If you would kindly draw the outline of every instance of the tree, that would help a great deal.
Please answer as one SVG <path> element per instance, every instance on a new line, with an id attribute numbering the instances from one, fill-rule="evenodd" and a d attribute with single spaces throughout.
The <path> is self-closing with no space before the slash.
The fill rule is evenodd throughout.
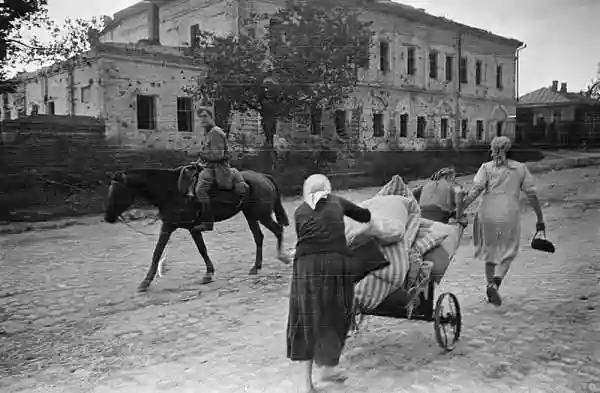
<path id="1" fill-rule="evenodd" d="M 46 12 L 47 0 L 4 0 L 0 6 L 0 93 L 4 91 L 10 91 L 13 86 L 5 81 L 8 71 L 8 60 L 12 54 L 19 50 L 23 45 L 18 39 L 19 33 L 25 25 L 32 27 L 39 27 L 46 16 Z"/>
<path id="2" fill-rule="evenodd" d="M 358 81 L 358 68 L 368 64 L 371 32 L 369 23 L 359 20 L 357 13 L 323 2 L 318 7 L 311 2 L 297 2 L 288 0 L 286 6 L 273 15 L 262 15 L 258 18 L 263 22 L 269 20 L 266 37 L 257 39 L 243 35 L 237 36 L 232 35 L 222 36 L 206 32 L 201 34 L 195 55 L 197 59 L 208 67 L 207 76 L 190 90 L 198 96 L 213 100 L 222 100 L 233 110 L 243 112 L 253 110 L 261 114 L 263 131 L 265 136 L 265 148 L 272 151 L 277 120 L 288 117 L 296 111 L 332 108 L 341 103 L 354 89 Z"/>
<path id="3" fill-rule="evenodd" d="M 600 100 L 600 78 L 595 79 L 597 80 L 591 82 L 583 93 L 585 96 L 593 99 Z"/>
<path id="4" fill-rule="evenodd" d="M 10 72 L 26 65 L 41 67 L 85 53 L 98 38 L 100 32 L 108 20 L 106 17 L 87 19 L 79 18 L 73 19 L 68 17 L 62 24 L 52 20 L 48 17 L 46 9 L 47 0 L 7 0 L 4 4 L 0 4 L 2 28 L 0 32 L 0 43 L 2 50 L 0 54 L 0 82 L 0 91 L 11 91 L 14 87 L 12 83 L 6 81 Z"/>

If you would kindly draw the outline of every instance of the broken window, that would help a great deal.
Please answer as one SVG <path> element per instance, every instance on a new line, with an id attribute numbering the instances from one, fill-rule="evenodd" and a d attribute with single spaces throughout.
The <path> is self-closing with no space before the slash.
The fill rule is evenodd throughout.
<path id="1" fill-rule="evenodd" d="M 346 137 L 346 111 L 344 110 L 336 110 L 334 116 L 335 129 L 337 134 L 342 137 Z"/>
<path id="2" fill-rule="evenodd" d="M 415 61 L 416 61 L 415 57 L 415 53 L 416 49 L 413 47 L 408 47 L 407 50 L 407 74 L 412 75 L 416 73 Z"/>
<path id="3" fill-rule="evenodd" d="M 459 70 L 459 74 L 460 84 L 464 84 L 468 83 L 468 78 L 467 73 L 468 69 L 467 64 L 467 58 L 465 57 L 461 57 L 460 59 Z"/>
<path id="4" fill-rule="evenodd" d="M 477 62 L 476 60 L 475 75 L 475 82 L 477 86 L 480 86 L 482 81 L 482 62 L 478 60 Z"/>
<path id="5" fill-rule="evenodd" d="M 503 89 L 503 80 L 502 65 L 498 65 L 496 68 L 496 85 L 497 89 Z"/>
<path id="6" fill-rule="evenodd" d="M 311 133 L 314 135 L 320 135 L 322 132 L 322 112 L 321 108 L 312 108 L 310 113 L 311 129 Z"/>
<path id="7" fill-rule="evenodd" d="M 483 140 L 484 132 L 484 127 L 483 120 L 477 120 L 476 125 L 477 132 L 476 130 L 477 135 L 477 139 L 478 141 L 482 141 Z"/>
<path id="8" fill-rule="evenodd" d="M 453 79 L 453 56 L 446 56 L 445 67 L 446 81 L 452 81 Z"/>
<path id="9" fill-rule="evenodd" d="M 440 124 L 440 138 L 443 139 L 447 139 L 448 137 L 448 119 L 446 118 L 442 118 Z"/>
<path id="10" fill-rule="evenodd" d="M 91 100 L 90 99 L 91 86 L 86 86 L 81 88 L 81 102 L 83 103 L 87 103 Z"/>
<path id="11" fill-rule="evenodd" d="M 376 137 L 383 137 L 385 134 L 384 122 L 383 115 L 382 113 L 377 113 L 373 115 L 373 136 Z"/>
<path id="12" fill-rule="evenodd" d="M 193 106 L 192 99 L 188 97 L 177 97 L 177 117 L 178 131 L 182 131 L 189 132 L 193 131 Z"/>
<path id="13" fill-rule="evenodd" d="M 195 24 L 190 26 L 190 46 L 195 49 L 199 47 L 200 45 L 200 36 L 199 38 L 200 31 L 199 24 Z"/>
<path id="14" fill-rule="evenodd" d="M 438 52 L 434 50 L 431 50 L 429 54 L 429 74 L 430 78 L 435 79 L 439 78 L 438 77 Z"/>
<path id="15" fill-rule="evenodd" d="M 402 137 L 406 138 L 408 133 L 408 114 L 402 114 L 400 117 L 400 137 Z"/>
<path id="16" fill-rule="evenodd" d="M 466 119 L 462 119 L 461 122 L 461 138 L 463 139 L 467 139 L 468 133 L 468 120 Z"/>
<path id="17" fill-rule="evenodd" d="M 380 70 L 385 73 L 389 71 L 390 69 L 389 45 L 387 41 L 381 41 L 379 50 L 380 54 Z"/>
<path id="18" fill-rule="evenodd" d="M 417 119 L 417 138 L 425 138 L 426 122 L 426 118 L 422 116 L 419 116 Z"/>
<path id="19" fill-rule="evenodd" d="M 498 121 L 496 125 L 496 136 L 502 136 L 503 123 L 502 121 Z"/>
<path id="20" fill-rule="evenodd" d="M 137 95 L 137 121 L 138 129 L 147 130 L 154 130 L 156 127 L 156 116 L 155 97 L 147 95 Z"/>

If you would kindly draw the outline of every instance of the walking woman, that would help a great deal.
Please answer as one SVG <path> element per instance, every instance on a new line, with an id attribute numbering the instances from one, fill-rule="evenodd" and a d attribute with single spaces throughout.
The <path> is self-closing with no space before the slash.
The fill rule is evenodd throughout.
<path id="1" fill-rule="evenodd" d="M 537 217 L 536 230 L 545 230 L 545 226 L 541 207 L 537 195 L 533 177 L 525 164 L 509 159 L 510 151 L 512 145 L 510 139 L 504 136 L 493 138 L 491 145 L 491 161 L 482 164 L 474 178 L 473 186 L 464 200 L 465 209 L 482 193 L 482 198 L 473 225 L 473 238 L 476 258 L 485 262 L 485 271 L 487 282 L 487 300 L 498 307 L 502 302 L 499 292 L 499 288 L 514 259 L 518 255 L 520 235 L 520 209 L 519 204 L 520 192 L 524 190 Z"/>
<path id="2" fill-rule="evenodd" d="M 343 382 L 345 377 L 334 372 L 334 367 L 338 365 L 351 323 L 352 310 L 354 294 L 354 280 L 346 263 L 349 257 L 349 251 L 345 236 L 344 215 L 359 222 L 368 223 L 371 219 L 370 211 L 340 197 L 331 194 L 331 183 L 324 175 L 316 174 L 306 179 L 303 189 L 304 201 L 295 211 L 295 218 L 297 237 L 296 251 L 294 260 L 287 331 L 287 357 L 294 361 L 306 362 L 301 388 L 304 393 L 316 393 L 312 380 L 313 363 L 323 367 L 322 381 Z"/>
<path id="3" fill-rule="evenodd" d="M 436 171 L 423 185 L 413 189 L 413 194 L 418 201 L 421 208 L 421 216 L 424 218 L 448 224 L 448 220 L 456 215 L 457 208 L 462 202 L 462 188 L 456 181 L 456 174 L 453 168 L 447 167 Z"/>

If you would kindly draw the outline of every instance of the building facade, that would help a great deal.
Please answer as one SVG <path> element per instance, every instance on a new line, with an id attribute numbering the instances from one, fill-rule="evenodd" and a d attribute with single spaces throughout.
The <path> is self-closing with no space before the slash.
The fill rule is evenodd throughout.
<path id="1" fill-rule="evenodd" d="M 374 36 L 369 67 L 360 71 L 360 83 L 352 97 L 337 110 L 316 114 L 298 114 L 278 127 L 279 138 L 287 139 L 326 134 L 354 138 L 366 149 L 408 148 L 419 149 L 433 145 L 443 145 L 454 139 L 461 145 L 484 142 L 499 134 L 513 136 L 516 111 L 516 54 L 521 42 L 428 14 L 421 10 L 393 2 L 347 0 L 348 7 L 361 9 L 362 18 L 373 22 Z M 205 30 L 221 33 L 249 34 L 260 38 L 266 26 L 246 21 L 252 14 L 273 13 L 284 3 L 275 0 L 154 0 L 138 3 L 117 13 L 100 37 L 100 42 L 127 45 L 143 42 L 151 46 L 178 47 L 194 46 L 197 32 Z M 261 136 L 260 119 L 254 114 L 234 114 L 232 121 L 232 134 L 252 143 L 260 143 Z M 146 70 L 140 67 L 134 72 L 147 83 L 171 83 L 151 66 Z M 109 116 L 107 107 L 118 110 L 127 104 L 118 96 L 106 96 L 101 113 Z M 131 135 L 131 128 L 115 126 L 119 132 Z M 157 114 L 157 123 L 166 121 Z M 166 100 L 159 98 L 161 107 Z"/>
<path id="2" fill-rule="evenodd" d="M 577 144 L 587 140 L 595 144 L 600 140 L 600 101 L 587 97 L 581 93 L 569 92 L 565 81 L 559 86 L 559 80 L 554 80 L 550 86 L 541 88 L 524 95 L 520 98 L 517 107 L 517 123 L 518 127 L 517 140 L 530 143 L 545 143 L 565 145 L 572 144 Z"/>

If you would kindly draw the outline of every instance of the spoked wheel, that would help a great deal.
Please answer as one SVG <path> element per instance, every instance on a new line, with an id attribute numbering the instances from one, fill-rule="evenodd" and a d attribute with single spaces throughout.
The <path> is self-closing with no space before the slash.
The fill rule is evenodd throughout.
<path id="1" fill-rule="evenodd" d="M 434 328 L 437 342 L 442 348 L 449 352 L 453 350 L 456 346 L 456 344 L 460 337 L 462 322 L 460 307 L 459 303 L 455 295 L 447 292 L 440 295 L 436 303 L 434 314 Z"/>

